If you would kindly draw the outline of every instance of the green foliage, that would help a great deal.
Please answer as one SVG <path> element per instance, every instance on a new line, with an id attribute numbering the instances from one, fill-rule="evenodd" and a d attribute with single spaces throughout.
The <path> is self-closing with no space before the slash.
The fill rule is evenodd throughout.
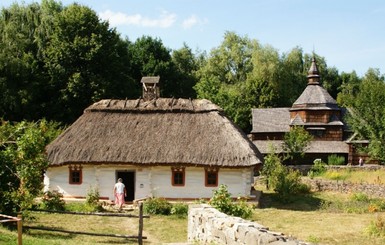
<path id="1" fill-rule="evenodd" d="M 320 176 L 321 175 L 327 171 L 326 164 L 320 159 L 315 159 L 313 165 L 308 173 L 308 176 L 312 178 L 316 176 Z"/>
<path id="2" fill-rule="evenodd" d="M 354 213 L 358 214 L 363 213 L 370 213 L 381 212 L 385 211 L 385 200 L 378 198 L 369 198 L 366 194 L 362 193 L 353 193 L 348 200 L 339 200 L 325 201 L 321 203 L 320 208 L 325 211 L 332 212 Z"/>
<path id="3" fill-rule="evenodd" d="M 383 136 L 385 133 L 385 108 L 384 104 L 385 98 L 385 77 L 380 74 L 379 70 L 373 69 L 369 69 L 362 81 L 355 86 L 353 94 L 349 94 L 349 90 L 344 91 L 343 98 L 346 105 L 349 109 L 349 112 L 347 116 L 347 121 L 352 130 L 357 134 L 356 139 L 365 139 L 369 140 L 369 144 L 366 150 L 369 154 L 371 158 L 379 160 L 381 162 L 385 162 L 385 139 Z M 360 148 L 360 145 L 355 145 L 359 148 Z"/>
<path id="4" fill-rule="evenodd" d="M 174 203 L 176 204 L 172 204 L 172 206 L 170 214 L 175 215 L 180 218 L 184 218 L 187 217 L 188 213 L 188 208 L 189 208 L 187 204 L 183 203 Z"/>
<path id="5" fill-rule="evenodd" d="M 344 165 L 345 163 L 345 157 L 343 156 L 339 156 L 335 154 L 333 154 L 328 156 L 328 165 Z"/>
<path id="6" fill-rule="evenodd" d="M 367 202 L 370 200 L 368 196 L 366 194 L 362 193 L 353 193 L 351 197 L 351 199 L 352 201 Z"/>
<path id="7" fill-rule="evenodd" d="M 275 149 L 274 148 L 270 143 L 269 148 L 269 152 L 265 157 L 263 166 L 260 172 L 261 176 L 265 176 L 265 180 L 266 188 L 269 189 L 270 189 L 270 183 L 274 177 L 273 176 L 274 171 L 278 168 L 281 163 L 281 160 L 279 156 L 275 153 Z"/>
<path id="8" fill-rule="evenodd" d="M 1 121 L 0 130 L 0 211 L 7 214 L 26 210 L 32 207 L 34 198 L 40 195 L 43 187 L 43 171 L 47 168 L 48 164 L 45 153 L 45 146 L 59 134 L 60 130 L 58 124 L 42 120 L 35 123 L 25 121 L 13 124 L 5 121 Z"/>
<path id="9" fill-rule="evenodd" d="M 296 170 L 290 169 L 281 164 L 277 166 L 277 167 L 272 174 L 271 183 L 275 191 L 278 195 L 278 197 L 282 202 L 287 203 L 292 202 L 296 195 L 311 190 L 301 183 L 301 176 L 300 172 Z"/>
<path id="10" fill-rule="evenodd" d="M 301 183 L 301 175 L 299 171 L 288 168 L 281 163 L 282 159 L 276 154 L 274 149 L 270 145 L 270 151 L 264 160 L 264 165 L 261 171 L 261 175 L 266 176 L 266 185 L 268 189 L 271 188 L 276 192 L 280 201 L 286 203 L 293 201 L 293 197 L 298 194 L 305 194 L 310 192 L 310 187 L 305 184 Z"/>
<path id="11" fill-rule="evenodd" d="M 147 199 L 143 204 L 143 211 L 148 214 L 152 214 L 169 215 L 171 212 L 172 208 L 172 204 L 167 201 L 166 199 L 162 198 L 149 198 L 151 199 Z"/>
<path id="12" fill-rule="evenodd" d="M 313 138 L 304 128 L 299 126 L 296 126 L 291 128 L 289 132 L 285 133 L 284 138 L 283 149 L 285 153 L 286 151 L 286 158 L 295 163 L 295 159 L 303 158 L 305 154 L 306 148 Z"/>
<path id="13" fill-rule="evenodd" d="M 64 211 L 65 209 L 65 201 L 61 198 L 63 198 L 63 196 L 60 192 L 56 191 L 49 191 L 45 192 L 43 197 L 41 201 L 42 201 L 41 204 L 42 209 L 56 211 Z"/>
<path id="14" fill-rule="evenodd" d="M 99 200 L 100 196 L 98 188 L 90 187 L 87 193 L 86 200 L 86 204 L 92 212 L 93 211 L 102 211 L 104 210 L 101 203 L 99 203 Z"/>
<path id="15" fill-rule="evenodd" d="M 115 29 L 111 29 L 106 22 L 101 21 L 95 12 L 87 7 L 76 4 L 63 7 L 61 3 L 53 0 L 44 0 L 41 4 L 33 3 L 28 5 L 15 3 L 8 8 L 2 9 L 0 13 L 0 91 L 2 95 L 0 99 L 0 113 L 5 119 L 14 121 L 27 120 L 37 120 L 41 118 L 46 118 L 67 123 L 71 122 L 83 112 L 84 108 L 93 102 L 102 98 L 125 98 L 129 96 L 139 97 L 134 88 L 134 82 L 130 75 L 130 59 L 128 51 L 129 42 L 121 39 Z"/>
<path id="16" fill-rule="evenodd" d="M 209 204 L 221 212 L 222 212 L 229 215 L 240 217 L 246 219 L 252 216 L 252 207 L 245 202 L 245 201 L 240 198 L 239 197 L 238 202 L 233 202 L 230 194 L 227 189 L 227 186 L 222 184 L 223 185 L 220 185 L 218 189 L 214 191 L 213 195 L 209 202 Z"/>
<path id="17" fill-rule="evenodd" d="M 367 233 L 368 232 L 370 236 L 379 237 L 385 237 L 385 218 L 381 215 L 377 215 L 375 220 L 371 222 L 371 223 L 367 229 Z"/>

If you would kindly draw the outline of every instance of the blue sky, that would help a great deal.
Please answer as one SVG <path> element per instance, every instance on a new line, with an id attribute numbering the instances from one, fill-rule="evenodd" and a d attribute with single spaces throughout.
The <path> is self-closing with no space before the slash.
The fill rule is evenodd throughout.
<path id="1" fill-rule="evenodd" d="M 281 53 L 285 53 L 297 46 L 301 47 L 306 53 L 310 53 L 314 50 L 318 54 L 326 58 L 328 66 L 334 66 L 341 72 L 350 72 L 354 70 L 360 75 L 364 75 L 369 68 L 379 68 L 381 73 L 385 74 L 385 1 L 381 0 L 350 1 L 344 0 L 244 0 L 237 1 L 221 0 L 88 0 L 78 0 L 77 2 L 88 6 L 98 13 L 101 19 L 109 20 L 111 26 L 116 28 L 123 37 L 128 37 L 131 42 L 144 35 L 160 38 L 165 46 L 172 49 L 180 49 L 185 42 L 192 50 L 204 50 L 208 52 L 222 43 L 225 31 L 233 31 L 239 35 L 258 40 L 262 45 L 270 45 Z M 15 0 L 1 0 L 0 7 L 8 7 Z M 75 1 L 63 0 L 62 4 L 67 5 Z M 34 1 L 24 0 L 26 4 Z M 15 1 L 21 3 L 24 1 Z"/>

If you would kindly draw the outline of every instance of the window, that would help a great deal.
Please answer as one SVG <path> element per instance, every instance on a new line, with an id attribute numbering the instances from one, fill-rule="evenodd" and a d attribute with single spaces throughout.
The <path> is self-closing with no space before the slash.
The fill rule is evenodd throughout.
<path id="1" fill-rule="evenodd" d="M 79 165 L 70 165 L 69 168 L 69 184 L 82 184 L 82 167 Z"/>
<path id="2" fill-rule="evenodd" d="M 185 168 L 183 167 L 173 167 L 171 168 L 172 172 L 172 185 L 175 186 L 184 186 L 185 184 Z"/>
<path id="3" fill-rule="evenodd" d="M 218 168 L 205 168 L 205 186 L 208 187 L 214 187 L 218 186 Z"/>

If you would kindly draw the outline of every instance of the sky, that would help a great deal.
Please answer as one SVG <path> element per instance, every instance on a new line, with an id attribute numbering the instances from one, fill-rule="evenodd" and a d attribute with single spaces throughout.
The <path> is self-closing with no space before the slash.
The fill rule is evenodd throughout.
<path id="1" fill-rule="evenodd" d="M 350 72 L 355 71 L 359 76 L 363 76 L 369 68 L 378 68 L 381 74 L 385 74 L 385 1 L 381 0 L 270 0 L 133 0 L 76 0 L 77 3 L 88 6 L 96 12 L 102 20 L 108 20 L 111 27 L 115 27 L 122 37 L 134 41 L 141 36 L 149 36 L 161 39 L 164 46 L 173 50 L 183 47 L 184 43 L 194 51 L 204 51 L 208 53 L 222 43 L 226 31 L 231 31 L 240 36 L 256 40 L 263 45 L 269 45 L 278 50 L 280 54 L 289 53 L 294 47 L 301 47 L 306 54 L 314 52 L 324 57 L 329 67 L 336 67 L 339 72 Z M 0 7 L 8 7 L 14 2 L 26 4 L 37 1 L 27 0 L 21 1 L 9 0 L 0 0 Z M 71 4 L 74 0 L 61 0 L 64 6 Z"/>

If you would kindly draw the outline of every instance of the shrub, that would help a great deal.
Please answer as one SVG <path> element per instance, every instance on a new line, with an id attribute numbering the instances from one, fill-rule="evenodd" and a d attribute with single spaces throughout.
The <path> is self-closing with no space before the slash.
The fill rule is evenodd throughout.
<path id="1" fill-rule="evenodd" d="M 227 191 L 227 186 L 222 184 L 223 185 L 220 185 L 218 189 L 214 191 L 213 197 L 210 199 L 209 204 L 213 206 L 215 208 L 219 210 L 219 211 L 229 215 L 240 217 L 247 219 L 247 218 L 251 217 L 252 213 L 252 207 L 251 207 L 243 200 L 239 199 L 240 201 L 236 203 L 233 203 L 231 198 L 231 194 Z"/>
<path id="2" fill-rule="evenodd" d="M 62 200 L 63 195 L 59 192 L 55 190 L 53 192 L 49 191 L 45 192 L 44 197 L 43 195 L 41 206 L 43 209 L 57 211 L 63 211 L 65 208 L 65 202 L 66 201 Z"/>
<path id="3" fill-rule="evenodd" d="M 309 192 L 311 188 L 301 183 L 301 175 L 299 171 L 291 169 L 289 169 L 281 164 L 276 169 L 273 174 L 272 185 L 280 200 L 285 203 L 292 201 L 293 196 L 305 192 Z"/>
<path id="4" fill-rule="evenodd" d="M 320 159 L 315 159 L 314 162 L 314 164 L 308 173 L 308 176 L 312 178 L 316 176 L 318 176 L 326 172 L 326 164 Z"/>
<path id="5" fill-rule="evenodd" d="M 86 206 L 87 206 L 89 211 L 102 211 L 104 210 L 102 206 L 99 202 L 100 194 L 99 195 L 99 190 L 96 188 L 90 187 L 87 193 L 86 200 Z"/>
<path id="6" fill-rule="evenodd" d="M 351 196 L 351 200 L 354 201 L 365 202 L 369 202 L 370 200 L 368 196 L 364 193 L 353 193 Z"/>
<path id="7" fill-rule="evenodd" d="M 183 203 L 177 203 L 172 205 L 171 212 L 169 212 L 173 215 L 177 215 L 176 216 L 181 218 L 183 217 L 186 217 L 188 213 L 188 205 Z"/>
<path id="8" fill-rule="evenodd" d="M 328 156 L 328 165 L 344 165 L 345 163 L 345 157 L 336 155 L 337 154 L 333 154 Z"/>
<path id="9" fill-rule="evenodd" d="M 172 205 L 168 201 L 163 198 L 153 198 L 146 200 L 143 204 L 143 209 L 145 213 L 149 214 L 153 214 L 168 215 L 171 213 Z"/>
<path id="10" fill-rule="evenodd" d="M 376 220 L 372 221 L 369 227 L 368 226 L 368 231 L 369 235 L 377 237 L 385 237 L 385 220 L 383 217 L 383 216 L 378 215 L 376 218 Z"/>

